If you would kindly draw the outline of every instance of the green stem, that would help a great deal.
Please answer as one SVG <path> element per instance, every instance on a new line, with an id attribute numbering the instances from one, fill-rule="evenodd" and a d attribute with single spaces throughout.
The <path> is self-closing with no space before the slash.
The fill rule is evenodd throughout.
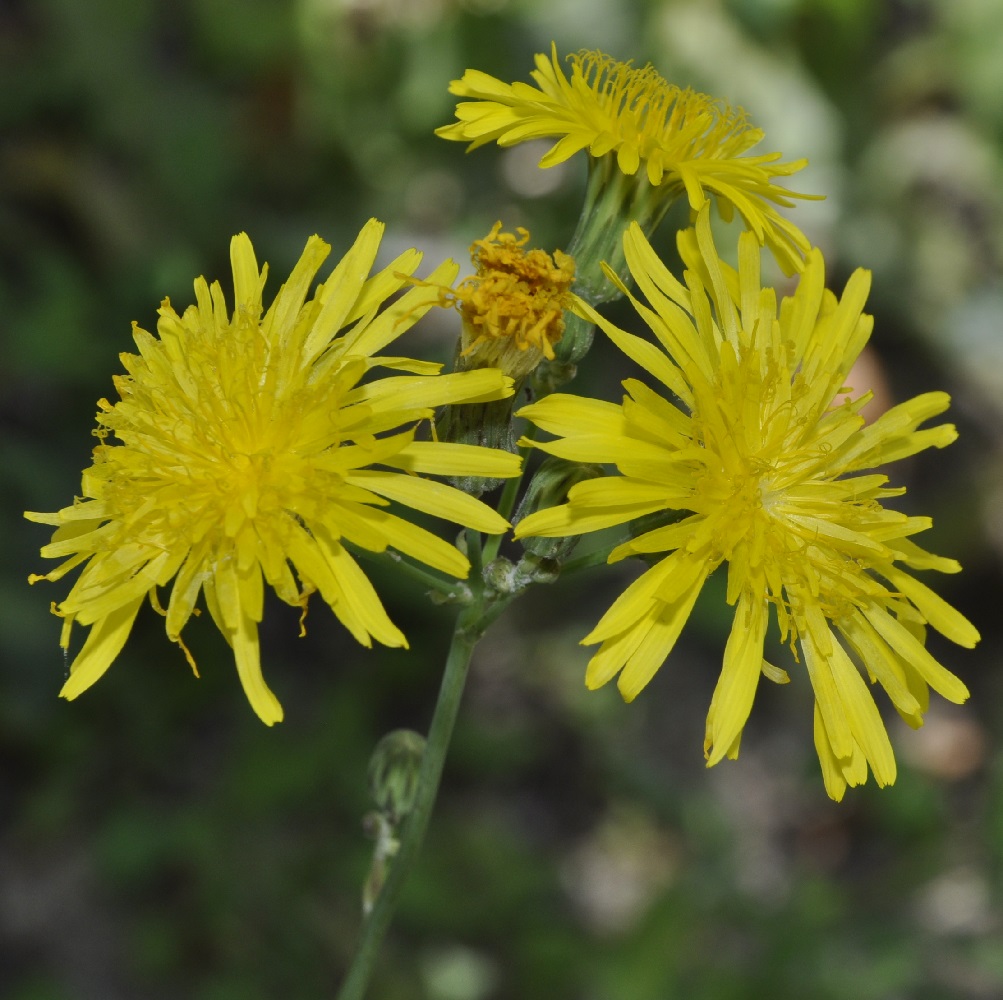
<path id="1" fill-rule="evenodd" d="M 521 485 L 525 477 L 526 471 L 526 459 L 532 448 L 528 444 L 519 447 L 522 471 L 520 475 L 507 480 L 497 508 L 498 513 L 505 519 L 510 518 Z M 485 544 L 483 552 L 483 564 L 487 567 L 497 556 L 505 534 L 497 534 L 489 537 Z M 530 424 L 526 428 L 523 438 L 530 440 L 534 438 L 536 431 L 535 425 Z"/>
<path id="2" fill-rule="evenodd" d="M 622 539 L 615 543 L 598 548 L 568 561 L 561 566 L 561 574 L 571 574 L 589 568 L 606 563 L 612 550 L 627 539 Z"/>
<path id="3" fill-rule="evenodd" d="M 467 555 L 470 565 L 469 579 L 474 582 L 474 586 L 480 588 L 484 565 L 481 534 L 473 528 L 467 528 L 465 532 Z"/>
<path id="4" fill-rule="evenodd" d="M 378 953 L 405 881 L 418 854 L 430 819 L 473 651 L 488 621 L 498 616 L 494 609 L 487 613 L 482 600 L 462 610 L 458 616 L 422 761 L 415 804 L 402 825 L 399 849 L 391 861 L 387 878 L 362 928 L 361 939 L 353 962 L 338 994 L 338 1000 L 362 1000 L 377 962 Z"/>
<path id="5" fill-rule="evenodd" d="M 455 597 L 469 590 L 469 586 L 464 580 L 445 579 L 435 575 L 410 562 L 394 550 L 388 549 L 380 554 L 355 546 L 347 545 L 350 551 L 362 559 L 370 562 L 381 563 L 388 559 L 392 560 L 403 574 L 410 577 L 429 589 L 450 597 Z"/>

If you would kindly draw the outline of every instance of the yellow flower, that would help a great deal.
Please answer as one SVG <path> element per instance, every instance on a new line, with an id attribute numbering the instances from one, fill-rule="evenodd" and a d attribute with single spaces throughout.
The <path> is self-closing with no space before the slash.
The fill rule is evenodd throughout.
<path id="1" fill-rule="evenodd" d="M 448 486 L 415 473 L 516 476 L 518 458 L 473 447 L 414 441 L 416 425 L 443 404 L 504 398 L 512 392 L 510 381 L 494 370 L 440 376 L 430 363 L 376 355 L 436 303 L 437 292 L 415 287 L 379 313 L 380 306 L 406 284 L 422 255 L 410 250 L 370 278 L 384 226 L 372 219 L 328 279 L 307 299 L 310 284 L 331 248 L 315 235 L 266 312 L 261 299 L 268 266 L 260 271 L 246 233 L 231 240 L 235 308 L 229 313 L 220 284 L 195 281 L 196 303 L 179 316 L 165 299 L 155 337 L 133 324 L 138 355 L 121 355 L 128 374 L 114 378 L 120 401 L 100 400 L 93 465 L 83 473 L 82 498 L 55 514 L 25 513 L 30 520 L 58 526 L 42 556 L 67 560 L 39 579 L 55 581 L 82 563 L 84 568 L 67 598 L 53 609 L 64 619 L 61 645 L 68 647 L 73 623 L 91 627 L 60 694 L 72 700 L 101 676 L 122 649 L 144 596 L 166 617 L 166 632 L 195 666 L 180 637 L 202 590 L 214 621 L 233 648 L 238 673 L 251 706 L 267 725 L 282 720 L 282 707 L 261 676 L 258 634 L 266 582 L 285 603 L 304 607 L 315 590 L 360 643 L 407 646 L 345 543 L 376 553 L 391 548 L 454 577 L 466 577 L 470 563 L 455 547 L 385 508 L 391 501 L 487 532 L 500 533 L 507 525 L 494 511 Z M 455 278 L 457 266 L 448 260 L 429 277 L 448 282 Z M 378 364 L 405 374 L 364 381 L 367 371 Z M 156 590 L 174 580 L 168 604 L 161 610 Z"/>
<path id="2" fill-rule="evenodd" d="M 560 137 L 540 161 L 541 168 L 559 164 L 585 148 L 594 159 L 614 160 L 619 173 L 651 186 L 643 197 L 664 207 L 684 191 L 694 213 L 713 195 L 726 220 L 736 209 L 762 245 L 768 245 L 787 274 L 799 269 L 809 243 L 799 229 L 775 210 L 774 205 L 792 206 L 791 198 L 812 197 L 788 191 L 774 183 L 775 178 L 788 176 L 805 167 L 807 160 L 779 163 L 781 153 L 748 155 L 763 138 L 763 132 L 749 123 L 743 111 L 709 96 L 668 83 L 649 65 L 639 69 L 599 52 L 583 51 L 570 57 L 571 77 L 567 79 L 553 45 L 550 58 L 538 53 L 532 77 L 537 86 L 517 82 L 508 85 L 478 70 L 468 70 L 460 80 L 451 82 L 450 93 L 469 99 L 456 105 L 457 121 L 436 131 L 443 138 L 470 142 L 470 150 L 494 140 L 504 147 L 531 139 Z M 637 196 L 616 195 L 619 202 L 630 202 L 629 211 L 650 232 L 642 216 L 656 222 L 661 213 L 638 203 Z"/>
<path id="3" fill-rule="evenodd" d="M 906 569 L 957 572 L 958 563 L 926 552 L 909 539 L 932 521 L 883 508 L 881 501 L 905 492 L 870 470 L 933 446 L 944 447 L 957 437 L 952 424 L 916 429 L 949 406 L 946 393 L 932 391 L 896 406 L 867 427 L 859 414 L 871 393 L 850 401 L 845 379 L 870 334 L 873 320 L 862 311 L 869 288 L 869 272 L 855 271 L 839 299 L 825 288 L 822 254 L 811 249 L 796 292 L 777 306 L 775 292 L 760 285 L 760 251 L 748 232 L 740 237 L 738 271 L 718 259 L 706 209 L 678 241 L 686 269 L 684 285 L 668 272 L 635 225 L 626 233 L 625 259 L 651 307 L 632 301 L 659 344 L 621 331 L 584 304 L 580 307 L 625 353 L 661 383 L 662 393 L 630 378 L 622 405 L 565 395 L 552 395 L 519 411 L 558 440 L 536 446 L 567 460 L 613 464 L 619 473 L 572 487 L 567 504 L 535 513 L 518 524 L 516 535 L 554 537 L 589 532 L 668 510 L 679 519 L 635 536 L 612 551 L 610 562 L 632 555 L 667 553 L 625 590 L 583 642 L 602 644 L 587 668 L 587 686 L 595 688 L 614 678 L 627 701 L 638 695 L 670 653 L 708 576 L 727 562 L 727 600 L 736 610 L 707 720 L 705 751 L 709 765 L 736 755 L 761 674 L 781 683 L 788 675 L 762 658 L 771 605 L 783 640 L 803 656 L 815 697 L 815 740 L 827 790 L 834 799 L 866 780 L 869 766 L 880 786 L 894 782 L 897 770 L 886 730 L 861 671 L 883 688 L 902 717 L 915 728 L 921 725 L 931 687 L 953 703 L 967 699 L 966 686 L 934 658 L 923 645 L 928 624 L 959 645 L 973 647 L 979 634 L 966 619 Z"/>
<path id="4" fill-rule="evenodd" d="M 486 238 L 474 242 L 470 251 L 477 273 L 462 280 L 455 289 L 445 290 L 440 298 L 441 304 L 454 304 L 464 319 L 460 350 L 461 368 L 497 367 L 518 381 L 532 372 L 543 359 L 554 360 L 553 345 L 559 341 L 564 330 L 564 311 L 571 303 L 570 289 L 575 273 L 574 259 L 558 250 L 552 256 L 540 249 L 523 249 L 530 238 L 527 230 L 519 228 L 516 234 L 502 232 L 498 221 Z"/>

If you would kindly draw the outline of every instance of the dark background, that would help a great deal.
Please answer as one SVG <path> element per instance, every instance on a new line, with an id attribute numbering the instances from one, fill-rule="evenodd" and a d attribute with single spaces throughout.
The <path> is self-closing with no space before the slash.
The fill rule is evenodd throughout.
<path id="1" fill-rule="evenodd" d="M 894 788 L 852 790 L 840 806 L 826 799 L 812 745 L 810 687 L 798 669 L 789 688 L 763 686 L 737 762 L 703 769 L 703 722 L 731 614 L 715 579 L 671 661 L 632 706 L 614 690 L 584 691 L 581 639 L 632 573 L 629 567 L 595 571 L 535 592 L 492 629 L 478 653 L 429 838 L 384 951 L 373 1000 L 802 1000 L 990 1000 L 1003 996 L 1000 554 L 1003 543 L 1003 288 L 1000 281 L 1003 111 L 1003 5 L 978 1 L 740 0 L 709 2 L 438 0 L 8 0 L 0 5 L 0 398 L 4 564 L 0 600 L 0 995 L 15 1000 L 241 1000 L 332 997 L 351 953 L 370 845 L 361 832 L 368 752 L 394 726 L 426 727 L 450 630 L 449 610 L 432 607 L 408 581 L 373 571 L 389 612 L 411 639 L 411 652 L 360 649 L 317 601 L 301 640 L 294 609 L 270 604 L 262 632 L 266 676 L 286 707 L 286 722 L 269 731 L 245 704 L 228 649 L 204 616 L 185 631 L 203 673 L 199 683 L 147 610 L 108 676 L 72 705 L 55 698 L 66 671 L 49 605 L 69 584 L 26 586 L 49 530 L 20 520 L 20 512 L 68 505 L 90 456 L 95 399 L 108 394 L 134 319 L 150 330 L 163 295 L 183 309 L 200 272 L 230 288 L 226 249 L 232 232 L 247 229 L 276 289 L 311 233 L 320 232 L 340 256 L 369 215 L 387 220 L 386 259 L 406 245 L 457 258 L 499 218 L 550 248 L 569 240 L 582 191 L 584 157 L 547 173 L 535 170 L 540 147 L 470 153 L 431 134 L 453 116 L 447 82 L 474 66 L 508 80 L 527 79 L 534 52 L 600 47 L 744 106 L 768 134 L 762 148 L 812 160 L 791 185 L 829 198 L 796 208 L 797 221 L 825 252 L 833 288 L 858 264 L 874 270 L 873 378 L 888 403 L 931 388 L 951 391 L 960 443 L 893 471 L 910 488 L 900 507 L 936 519 L 922 544 L 964 562 L 964 574 L 930 581 L 983 631 L 974 654 L 931 639 L 932 648 L 973 690 L 966 707 L 933 702 L 926 727 L 915 734 L 889 718 L 901 771 Z M 600 342 L 573 389 L 615 398 L 623 363 Z M 416 331 L 410 353 L 448 358 L 457 321 L 443 312 Z M 675 215 L 658 236 L 670 256 Z"/>

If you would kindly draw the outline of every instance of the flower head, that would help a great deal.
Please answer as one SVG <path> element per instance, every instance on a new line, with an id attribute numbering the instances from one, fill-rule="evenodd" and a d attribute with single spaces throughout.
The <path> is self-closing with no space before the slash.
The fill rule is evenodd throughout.
<path id="1" fill-rule="evenodd" d="M 520 228 L 516 234 L 502 232 L 498 221 L 487 236 L 471 244 L 471 256 L 477 273 L 464 279 L 455 287 L 439 286 L 439 306 L 455 306 L 462 316 L 462 331 L 454 366 L 458 372 L 495 367 L 513 379 L 516 391 L 544 359 L 554 359 L 554 346 L 561 338 L 565 327 L 564 311 L 571 303 L 570 287 L 575 275 L 575 260 L 558 250 L 552 256 L 541 249 L 524 249 L 530 238 L 527 230 Z M 441 440 L 480 445 L 516 453 L 512 414 L 514 397 L 472 406 L 446 407 L 439 413 L 435 431 Z M 458 488 L 476 497 L 501 485 L 501 480 L 461 475 L 450 480 Z"/>
<path id="2" fill-rule="evenodd" d="M 525 377 L 544 359 L 554 359 L 554 347 L 564 331 L 564 311 L 571 303 L 570 289 L 575 273 L 574 259 L 558 250 L 552 255 L 541 249 L 524 249 L 530 237 L 527 230 L 519 228 L 516 234 L 501 232 L 501 222 L 496 222 L 488 236 L 473 243 L 470 254 L 477 272 L 442 294 L 440 302 L 454 304 L 464 319 L 460 352 L 463 368 L 497 367 L 516 380 Z"/>
<path id="3" fill-rule="evenodd" d="M 925 649 L 927 624 L 962 646 L 973 647 L 979 634 L 964 617 L 907 570 L 958 571 L 958 563 L 926 552 L 909 539 L 930 526 L 930 520 L 886 509 L 881 501 L 904 493 L 872 469 L 931 447 L 944 447 L 957 437 L 949 423 L 922 430 L 918 425 L 947 409 L 949 398 L 942 392 L 929 392 L 894 407 L 867 427 L 859 413 L 871 394 L 850 401 L 845 379 L 871 332 L 872 319 L 862 312 L 870 284 L 867 271 L 855 271 L 839 299 L 825 288 L 823 257 L 812 249 L 795 293 L 777 305 L 774 291 L 760 286 L 758 247 L 748 232 L 740 238 L 738 271 L 718 259 L 705 209 L 678 242 L 687 269 L 683 285 L 669 273 L 636 227 L 628 230 L 625 249 L 631 271 L 651 306 L 633 301 L 659 345 L 622 331 L 582 304 L 618 347 L 662 384 L 662 394 L 631 378 L 621 405 L 564 395 L 548 397 L 519 411 L 558 439 L 537 446 L 564 459 L 612 464 L 619 473 L 573 486 L 567 504 L 535 513 L 518 524 L 516 535 L 557 537 L 605 528 L 665 510 L 679 519 L 638 535 L 614 549 L 609 560 L 664 554 L 615 601 L 584 642 L 602 644 L 588 665 L 586 683 L 594 689 L 615 677 L 627 701 L 638 695 L 670 653 L 709 574 L 727 562 L 727 600 L 736 610 L 707 720 L 705 751 L 709 766 L 736 753 L 761 675 L 784 682 L 788 675 L 762 658 L 771 606 L 782 638 L 806 667 L 815 697 L 815 740 L 828 793 L 834 798 L 866 779 L 869 766 L 881 786 L 895 781 L 896 767 L 888 736 L 861 670 L 884 689 L 901 716 L 913 726 L 921 725 L 931 687 L 952 702 L 965 701 L 967 688 Z"/>
<path id="4" fill-rule="evenodd" d="M 791 198 L 812 197 L 786 190 L 774 183 L 775 178 L 789 176 L 806 166 L 806 159 L 782 163 L 780 153 L 748 155 L 763 138 L 763 132 L 749 123 L 744 112 L 709 96 L 668 83 L 650 65 L 638 68 L 597 51 L 572 54 L 570 81 L 562 69 L 554 45 L 550 57 L 538 53 L 532 77 L 537 86 L 521 83 L 506 84 L 480 71 L 469 70 L 449 87 L 452 94 L 469 99 L 456 105 L 457 121 L 436 131 L 443 138 L 470 142 L 470 150 L 494 140 L 507 147 L 530 139 L 560 137 L 540 161 L 540 167 L 555 166 L 585 148 L 594 159 L 613 159 L 620 174 L 645 180 L 651 189 L 643 198 L 664 205 L 684 192 L 694 213 L 713 195 L 725 219 L 737 209 L 749 229 L 771 250 L 787 273 L 798 270 L 809 243 L 799 229 L 777 212 L 773 205 L 792 206 Z M 635 217 L 660 215 L 633 198 L 631 208 Z"/>
<path id="5" fill-rule="evenodd" d="M 145 596 L 165 616 L 167 634 L 192 659 L 180 637 L 202 590 L 213 619 L 233 649 L 239 675 L 252 708 L 268 725 L 282 719 L 281 706 L 261 676 L 258 631 L 266 582 L 284 602 L 304 608 L 312 591 L 319 594 L 359 642 L 407 646 L 346 545 L 378 553 L 390 547 L 449 575 L 465 577 L 469 562 L 456 548 L 386 508 L 391 501 L 491 533 L 506 529 L 503 519 L 473 498 L 415 473 L 511 476 L 518 473 L 518 459 L 483 449 L 414 440 L 416 425 L 441 404 L 504 398 L 512 392 L 510 380 L 493 370 L 443 375 L 430 363 L 377 355 L 436 302 L 436 293 L 419 286 L 380 311 L 380 306 L 406 284 L 422 255 L 412 250 L 370 277 L 384 226 L 372 219 L 326 281 L 307 299 L 310 285 L 331 248 L 315 235 L 266 312 L 261 301 L 268 267 L 259 270 L 249 238 L 241 233 L 230 242 L 235 304 L 231 314 L 219 283 L 195 282 L 196 303 L 179 316 L 166 299 L 160 308 L 157 338 L 133 324 L 138 355 L 121 355 L 128 374 L 114 378 L 120 401 L 100 400 L 93 465 L 83 473 L 82 498 L 55 514 L 26 513 L 27 518 L 58 527 L 42 555 L 66 561 L 39 579 L 55 581 L 80 564 L 85 567 L 66 599 L 54 608 L 64 620 L 62 645 L 67 648 L 73 623 L 91 627 L 60 694 L 73 699 L 97 680 L 121 651 Z M 447 261 L 429 277 L 446 283 L 456 277 L 456 264 Z M 403 373 L 370 381 L 363 378 L 377 364 Z M 156 591 L 174 580 L 166 610 L 161 610 Z"/>

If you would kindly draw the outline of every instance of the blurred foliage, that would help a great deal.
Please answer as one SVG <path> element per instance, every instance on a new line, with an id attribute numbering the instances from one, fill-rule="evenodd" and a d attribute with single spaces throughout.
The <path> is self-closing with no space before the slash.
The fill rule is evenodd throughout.
<path id="1" fill-rule="evenodd" d="M 94 400 L 108 393 L 134 318 L 149 329 L 163 295 L 184 306 L 197 273 L 225 279 L 229 235 L 244 228 L 280 275 L 315 230 L 341 251 L 370 214 L 388 221 L 387 256 L 410 244 L 456 258 L 496 220 L 530 227 L 541 246 L 562 246 L 573 228 L 585 165 L 538 172 L 532 147 L 464 153 L 431 133 L 452 117 L 448 83 L 470 65 L 511 80 L 526 78 L 535 51 L 598 46 L 743 105 L 768 134 L 764 147 L 812 159 L 797 185 L 829 197 L 795 209 L 808 235 L 826 251 L 834 284 L 860 264 L 874 269 L 874 364 L 892 399 L 937 387 L 951 390 L 962 441 L 909 467 L 908 509 L 935 516 L 929 544 L 966 564 L 942 589 L 984 632 L 978 652 L 945 654 L 975 695 L 963 709 L 935 703 L 923 731 L 894 730 L 902 772 L 894 789 L 862 788 L 837 807 L 825 798 L 811 744 L 807 682 L 760 696 L 738 762 L 702 769 L 702 722 L 720 659 L 724 604 L 709 594 L 672 661 L 634 705 L 582 688 L 585 653 L 577 644 L 630 570 L 596 571 L 540 592 L 493 628 L 479 653 L 423 859 L 405 895 L 372 995 L 380 1000 L 839 999 L 979 1000 L 1003 996 L 1000 893 L 1003 870 L 1000 559 L 1003 548 L 1003 205 L 1003 8 L 990 0 L 634 0 L 198 0 L 10 0 L 0 8 L 0 341 L 3 529 L 0 737 L 0 994 L 13 1000 L 215 1000 L 332 996 L 352 952 L 370 846 L 362 834 L 368 752 L 388 729 L 427 726 L 451 619 L 388 571 L 375 579 L 413 651 L 362 650 L 320 609 L 301 640 L 290 608 L 269 606 L 263 630 L 266 672 L 286 706 L 287 722 L 267 731 L 245 705 L 228 652 L 210 625 L 194 622 L 188 636 L 204 677 L 198 684 L 149 613 L 106 679 L 71 706 L 55 698 L 64 668 L 48 603 L 65 589 L 25 584 L 45 532 L 20 520 L 22 509 L 52 510 L 69 502 L 88 457 Z M 615 395 L 623 363 L 600 341 L 577 389 Z M 427 355 L 448 357 L 457 322 L 446 312 L 420 326 Z"/>

